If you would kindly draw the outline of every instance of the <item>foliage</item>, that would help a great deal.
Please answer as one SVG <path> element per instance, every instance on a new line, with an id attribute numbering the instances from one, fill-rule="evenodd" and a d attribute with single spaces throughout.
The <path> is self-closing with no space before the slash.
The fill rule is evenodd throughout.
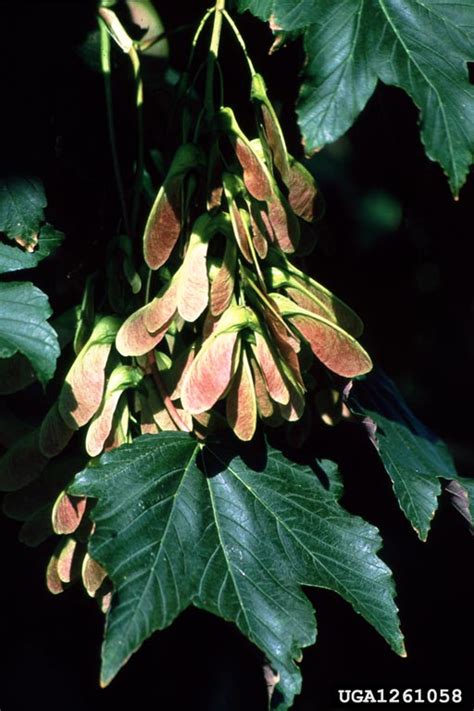
<path id="1" fill-rule="evenodd" d="M 468 79 L 467 60 L 473 60 L 472 41 L 474 26 L 474 6 L 453 1 L 424 3 L 417 0 L 408 2 L 373 0 L 351 0 L 335 3 L 330 0 L 311 0 L 295 3 L 284 0 L 237 0 L 239 11 L 249 10 L 263 20 L 270 20 L 277 33 L 278 46 L 288 37 L 303 35 L 307 58 L 298 105 L 299 121 L 307 152 L 311 152 L 338 138 L 348 130 L 373 93 L 378 80 L 401 88 L 408 93 L 420 110 L 421 135 L 428 157 L 440 163 L 449 178 L 453 193 L 457 195 L 465 180 L 472 161 L 474 146 L 474 90 Z M 440 40 L 443 45 L 443 52 L 439 51 Z"/>
<path id="2" fill-rule="evenodd" d="M 147 133 L 146 53 L 167 57 L 161 22 L 150 2 L 135 3 L 127 20 L 126 7 L 103 2 L 98 9 L 99 29 L 86 49 L 102 72 L 118 209 L 106 245 L 81 283 L 82 300 L 52 317 L 47 295 L 30 282 L 12 280 L 12 274 L 54 263 L 64 235 L 44 220 L 48 205 L 40 179 L 10 174 L 0 181 L 0 349 L 3 394 L 51 381 L 38 421 L 6 425 L 0 472 L 5 514 L 23 523 L 19 538 L 32 547 L 55 535 L 57 544 L 45 571 L 49 591 L 58 595 L 78 577 L 106 615 L 101 681 L 106 686 L 146 638 L 169 625 L 191 604 L 233 623 L 259 649 L 278 682 L 268 699 L 281 711 L 290 708 L 302 685 L 297 662 L 316 637 L 315 613 L 302 585 L 335 591 L 375 628 L 397 654 L 405 656 L 391 571 L 378 555 L 382 541 L 378 529 L 341 505 L 345 487 L 336 456 L 327 460 L 323 443 L 329 429 L 342 439 L 343 427 L 352 427 L 375 446 L 401 509 L 422 541 L 426 541 L 445 479 L 466 519 L 472 521 L 474 484 L 458 475 L 447 447 L 411 413 L 391 381 L 373 363 L 363 344 L 363 323 L 353 309 L 308 273 L 307 259 L 315 245 L 323 208 L 319 188 L 307 165 L 288 152 L 284 129 L 264 80 L 256 70 L 233 18 L 220 0 L 204 16 L 194 36 L 186 71 L 173 80 L 173 104 L 165 118 L 174 131 L 157 147 Z M 371 96 L 378 80 L 403 88 L 421 109 L 422 137 L 428 156 L 442 165 L 457 196 L 472 159 L 473 91 L 465 75 L 472 34 L 472 9 L 457 3 L 346 2 L 265 0 L 237 0 L 236 7 L 270 23 L 277 48 L 302 36 L 307 57 L 297 111 L 306 151 L 311 152 L 345 133 Z M 115 124 L 113 75 L 120 57 L 127 65 L 137 137 L 131 165 L 121 156 Z M 248 66 L 248 104 L 224 105 L 225 63 L 218 60 L 222 23 L 232 32 Z M 201 65 L 199 60 L 209 24 L 213 29 Z M 137 23 L 147 33 L 135 41 Z M 440 55 L 440 38 L 448 44 Z"/>

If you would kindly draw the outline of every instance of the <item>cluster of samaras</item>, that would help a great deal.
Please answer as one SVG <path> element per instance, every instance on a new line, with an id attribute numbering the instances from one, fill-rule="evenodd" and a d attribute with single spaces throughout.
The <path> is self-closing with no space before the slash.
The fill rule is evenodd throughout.
<path id="1" fill-rule="evenodd" d="M 300 419 L 305 405 L 305 387 L 299 355 L 304 342 L 323 365 L 340 376 L 353 377 L 371 369 L 371 360 L 356 340 L 363 328 L 359 318 L 345 304 L 290 263 L 287 257 L 298 247 L 301 221 L 312 222 L 317 188 L 310 173 L 287 153 L 281 129 L 260 76 L 253 77 L 252 97 L 259 113 L 260 137 L 250 141 L 241 130 L 230 107 L 221 109 L 215 117 L 214 128 L 205 150 L 201 146 L 186 144 L 179 148 L 149 215 L 144 237 L 144 255 L 149 268 L 155 271 L 168 264 L 179 243 L 184 257 L 152 300 L 129 317 L 117 332 L 116 347 L 121 355 L 142 358 L 164 343 L 170 360 L 162 375 L 172 401 L 177 401 L 178 415 L 191 431 L 194 418 L 205 418 L 219 400 L 225 400 L 225 418 L 239 439 L 250 440 L 254 435 L 258 417 L 271 422 Z M 198 207 L 202 183 L 206 189 L 207 204 Z"/>
<path id="2" fill-rule="evenodd" d="M 317 190 L 313 178 L 303 166 L 288 155 L 280 126 L 258 74 L 253 81 L 252 97 L 259 113 L 259 140 L 247 140 L 229 107 L 218 112 L 206 147 L 189 144 L 181 145 L 154 203 L 145 228 L 144 255 L 150 270 L 158 270 L 162 285 L 155 297 L 124 320 L 116 316 L 100 316 L 86 339 L 76 336 L 77 356 L 66 377 L 59 396 L 40 427 L 17 442 L 2 459 L 0 477 L 3 489 L 15 491 L 40 476 L 50 460 L 62 452 L 75 432 L 88 424 L 85 449 L 92 458 L 129 440 L 137 430 L 146 433 L 180 429 L 204 434 L 215 421 L 226 421 L 240 440 L 251 440 L 259 418 L 272 425 L 300 419 L 305 407 L 305 376 L 314 359 L 335 374 L 348 378 L 370 371 L 372 361 L 356 339 L 362 332 L 361 321 L 348 306 L 288 261 L 297 248 L 305 224 L 313 222 Z M 48 513 L 54 532 L 63 535 L 47 569 L 48 587 L 57 594 L 80 571 L 88 593 L 102 598 L 106 608 L 110 597 L 102 568 L 87 555 L 85 543 L 92 527 L 85 514 L 86 501 L 56 490 Z M 44 526 L 40 515 L 38 535 L 35 515 L 25 522 L 23 536 L 41 541 Z M 124 396 L 126 390 L 133 390 L 133 400 Z"/>

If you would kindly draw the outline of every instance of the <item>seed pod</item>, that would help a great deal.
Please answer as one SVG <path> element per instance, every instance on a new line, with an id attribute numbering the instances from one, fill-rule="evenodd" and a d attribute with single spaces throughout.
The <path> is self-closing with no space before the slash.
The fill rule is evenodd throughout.
<path id="1" fill-rule="evenodd" d="M 257 417 L 257 406 L 255 389 L 249 362 L 245 350 L 243 348 L 238 369 L 232 383 L 226 399 L 226 417 L 230 426 L 238 438 L 243 441 L 250 441 L 255 433 Z"/>
<path id="2" fill-rule="evenodd" d="M 91 457 L 98 456 L 102 451 L 112 429 L 113 419 L 119 400 L 125 389 L 137 387 L 142 379 L 142 372 L 137 368 L 123 365 L 119 365 L 112 372 L 108 380 L 100 408 L 92 420 L 89 426 L 85 442 L 86 450 Z"/>
<path id="3" fill-rule="evenodd" d="M 373 366 L 368 354 L 352 336 L 337 325 L 318 315 L 301 308 L 285 297 L 273 293 L 272 297 L 278 305 L 282 313 L 297 329 L 310 345 L 315 356 L 328 368 L 337 374 L 346 377 L 353 377 L 369 372 Z"/>
<path id="4" fill-rule="evenodd" d="M 170 255 L 179 237 L 183 221 L 184 182 L 189 171 L 201 168 L 206 164 L 201 148 L 192 144 L 183 144 L 177 151 L 165 180 L 157 195 L 146 224 L 144 234 L 144 255 L 147 265 L 152 269 L 157 269 L 165 263 Z"/>
<path id="5" fill-rule="evenodd" d="M 268 282 L 272 288 L 284 288 L 286 292 L 297 305 L 336 324 L 356 338 L 363 333 L 363 323 L 356 313 L 340 299 L 320 284 L 306 275 L 287 261 L 281 268 L 275 266 L 268 269 L 265 273 Z"/>
<path id="6" fill-rule="evenodd" d="M 68 427 L 75 430 L 87 423 L 98 409 L 102 401 L 105 379 L 105 369 L 109 354 L 117 333 L 120 323 L 117 318 L 109 316 L 101 319 L 94 328 L 90 338 L 77 357 L 67 375 L 58 400 L 58 407 L 61 416 Z"/>
<path id="7" fill-rule="evenodd" d="M 309 222 L 314 221 L 316 201 L 320 195 L 314 178 L 304 166 L 288 154 L 282 130 L 275 111 L 268 97 L 264 81 L 260 75 L 255 74 L 252 80 L 251 97 L 259 106 L 263 122 L 265 140 L 271 152 L 274 165 L 280 174 L 282 180 L 288 189 L 288 201 L 291 208 L 296 215 Z M 261 143 L 265 143 L 262 138 Z"/>
<path id="8" fill-rule="evenodd" d="M 186 374 L 181 387 L 181 399 L 184 409 L 192 414 L 199 414 L 208 410 L 220 399 L 227 389 L 236 372 L 240 355 L 239 331 L 248 324 L 248 309 L 244 307 L 231 307 L 222 317 L 213 333 L 205 340 Z"/>
<path id="9" fill-rule="evenodd" d="M 264 80 L 260 74 L 254 74 L 252 78 L 251 91 L 251 99 L 259 106 L 263 122 L 265 140 L 271 151 L 274 164 L 277 168 L 284 182 L 286 182 L 289 170 L 289 158 L 283 133 L 275 111 L 268 97 Z"/>
<path id="10" fill-rule="evenodd" d="M 180 272 L 177 288 L 176 302 L 178 312 L 185 321 L 194 322 L 202 313 L 208 305 L 209 297 L 209 284 L 206 261 L 209 239 L 212 233 L 212 216 L 205 214 L 199 217 L 194 224 Z"/>
<path id="11" fill-rule="evenodd" d="M 64 583 L 69 583 L 79 574 L 79 569 L 78 560 L 81 554 L 80 547 L 76 539 L 69 537 L 61 542 L 57 560 L 57 573 L 60 580 Z"/>
<path id="12" fill-rule="evenodd" d="M 261 333 L 255 332 L 255 343 L 252 347 L 254 354 L 262 372 L 269 395 L 276 402 L 282 404 L 287 404 L 290 398 L 290 394 L 275 357 L 266 339 Z"/>
<path id="13" fill-rule="evenodd" d="M 230 306 L 234 292 L 235 284 L 235 273 L 237 256 L 235 240 L 231 239 L 227 239 L 222 263 L 211 285 L 210 296 L 210 311 L 213 316 L 219 316 Z"/>
<path id="14" fill-rule="evenodd" d="M 124 356 L 138 356 L 146 354 L 154 348 L 165 336 L 169 326 L 174 316 L 175 310 L 169 319 L 162 324 L 161 328 L 150 332 L 147 328 L 145 319 L 152 306 L 153 302 L 139 309 L 128 317 L 119 330 L 116 339 L 116 347 L 119 353 Z"/>
<path id="15" fill-rule="evenodd" d="M 241 130 L 236 120 L 232 109 L 227 107 L 221 109 L 218 116 L 218 122 L 220 129 L 227 133 L 235 152 L 236 157 L 242 167 L 243 173 L 243 181 L 249 193 L 258 200 L 265 201 L 271 200 L 273 195 L 273 182 L 267 167 L 257 153 L 249 140 Z"/>
<path id="16" fill-rule="evenodd" d="M 250 264 L 253 262 L 251 250 L 249 244 L 251 237 L 249 230 L 249 220 L 248 215 L 244 210 L 239 208 L 237 200 L 242 193 L 243 185 L 238 177 L 230 173 L 223 173 L 223 184 L 235 239 L 243 256 Z"/>
<path id="17" fill-rule="evenodd" d="M 46 584 L 48 589 L 52 594 L 56 595 L 62 593 L 64 590 L 64 585 L 59 576 L 57 566 L 58 562 L 58 558 L 56 553 L 51 556 L 48 564 L 46 572 Z"/>
<path id="18" fill-rule="evenodd" d="M 82 581 L 85 589 L 90 597 L 94 597 L 107 576 L 107 574 L 104 568 L 86 553 L 83 560 L 81 570 Z"/>
<path id="19" fill-rule="evenodd" d="M 57 535 L 66 534 L 73 534 L 79 526 L 85 513 L 86 505 L 86 497 L 69 496 L 64 490 L 57 498 L 54 504 L 51 517 L 53 530 Z"/>
<path id="20" fill-rule="evenodd" d="M 107 438 L 104 443 L 103 450 L 106 452 L 116 448 L 127 442 L 128 442 L 128 435 L 130 412 L 126 398 L 120 398 L 113 416 L 111 430 Z"/>
<path id="21" fill-rule="evenodd" d="M 178 286 L 180 278 L 180 269 L 168 283 L 164 285 L 157 296 L 144 308 L 143 313 L 144 323 L 146 328 L 150 334 L 160 332 L 169 325 L 175 316 Z"/>
<path id="22" fill-rule="evenodd" d="M 274 403 L 270 397 L 268 391 L 262 372 L 254 356 L 250 355 L 250 362 L 252 370 L 256 398 L 257 408 L 259 416 L 266 419 L 272 417 L 275 411 Z"/>
<path id="23" fill-rule="evenodd" d="M 299 242 L 300 231 L 298 221 L 283 195 L 278 190 L 276 195 L 267 205 L 268 215 L 269 221 L 272 227 L 275 239 L 282 251 L 289 254 L 294 252 Z"/>

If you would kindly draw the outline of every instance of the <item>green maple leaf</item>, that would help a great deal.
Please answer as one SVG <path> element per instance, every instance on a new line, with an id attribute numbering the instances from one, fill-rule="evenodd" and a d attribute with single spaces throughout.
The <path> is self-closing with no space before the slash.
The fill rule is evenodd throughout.
<path id="1" fill-rule="evenodd" d="M 245 635 L 260 648 L 280 675 L 280 709 L 288 709 L 302 682 L 295 661 L 301 657 L 301 648 L 313 643 L 316 635 L 314 612 L 300 585 L 311 585 L 335 590 L 374 626 L 398 653 L 404 654 L 390 571 L 376 555 L 381 543 L 377 529 L 345 511 L 309 467 L 294 464 L 277 451 L 268 447 L 259 450 L 258 462 L 251 465 L 234 451 L 216 443 L 203 445 L 184 433 L 146 435 L 101 457 L 100 462 L 78 474 L 69 492 L 98 499 L 92 513 L 96 528 L 89 547 L 91 556 L 105 567 L 114 585 L 112 605 L 108 615 L 102 657 L 102 684 L 107 684 L 147 637 L 170 624 L 190 603 L 234 622 Z"/>
<path id="2" fill-rule="evenodd" d="M 8 358 L 19 352 L 26 356 L 31 363 L 40 381 L 44 384 L 53 376 L 60 351 L 57 334 L 47 321 L 51 312 L 47 296 L 30 282 L 9 282 L 0 284 L 0 358 Z"/>
<path id="3" fill-rule="evenodd" d="M 272 19 L 272 27 L 278 26 L 286 33 L 302 33 L 307 57 L 297 112 L 307 151 L 315 150 L 335 140 L 349 129 L 374 91 L 378 80 L 401 88 L 407 92 L 420 110 L 421 136 L 428 156 L 441 164 L 449 179 L 455 196 L 464 182 L 474 154 L 474 87 L 468 82 L 467 61 L 474 59 L 474 4 L 445 0 L 335 0 L 237 0 L 237 6 L 240 11 L 248 9 L 262 19 Z"/>
<path id="4" fill-rule="evenodd" d="M 0 231 L 4 232 L 11 239 L 21 238 L 28 243 L 30 238 L 38 232 L 44 216 L 44 212 L 47 202 L 41 182 L 35 178 L 28 178 L 24 176 L 9 176 L 0 178 Z"/>
<path id="5" fill-rule="evenodd" d="M 417 533 L 421 540 L 426 541 L 432 521 L 438 507 L 438 498 L 441 492 L 441 479 L 457 481 L 465 492 L 467 500 L 466 508 L 470 506 L 472 515 L 474 488 L 474 480 L 459 477 L 453 460 L 445 444 L 422 423 L 410 410 L 391 380 L 380 371 L 375 371 L 364 379 L 355 382 L 351 394 L 350 402 L 356 409 L 374 422 L 377 428 L 374 435 L 374 442 L 387 472 L 392 480 L 393 488 L 401 509 Z"/>

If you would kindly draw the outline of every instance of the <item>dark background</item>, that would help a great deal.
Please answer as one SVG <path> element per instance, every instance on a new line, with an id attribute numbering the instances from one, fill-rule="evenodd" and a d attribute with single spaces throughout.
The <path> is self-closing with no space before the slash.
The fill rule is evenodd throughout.
<path id="1" fill-rule="evenodd" d="M 310 163 L 326 199 L 326 215 L 319 229 L 319 245 L 307 263 L 313 275 L 356 308 L 366 323 L 364 342 L 370 353 L 395 380 L 416 414 L 447 441 L 463 475 L 472 475 L 471 416 L 474 299 L 471 255 L 474 185 L 472 178 L 455 203 L 441 169 L 425 157 L 419 138 L 416 109 L 402 91 L 381 85 L 348 135 L 313 158 Z M 169 629 L 153 636 L 106 690 L 98 689 L 99 658 L 103 616 L 78 587 L 54 599 L 44 588 L 44 570 L 50 546 L 30 550 L 17 542 L 18 524 L 1 517 L 1 648 L 6 657 L 0 667 L 0 711 L 19 711 L 35 705 L 56 709 L 109 709 L 129 703 L 151 709 L 184 708 L 218 710 L 265 709 L 259 654 L 231 625 L 190 609 Z M 1 168 L 29 172 L 43 178 L 49 203 L 47 219 L 67 236 L 57 256 L 34 274 L 35 283 L 46 290 L 57 313 L 80 300 L 85 275 L 106 257 L 106 238 L 117 229 L 118 207 L 111 166 L 101 77 L 97 70 L 94 3 L 0 3 L 2 113 L 1 118 Z M 388 480 L 370 449 L 355 432 L 347 431 L 340 446 L 352 453 L 344 468 L 347 491 L 344 504 L 380 527 L 385 543 L 382 556 L 394 571 L 409 659 L 397 659 L 380 637 L 336 595 L 323 590 L 307 590 L 316 608 L 319 629 L 317 645 L 305 651 L 302 665 L 304 685 L 294 709 L 325 711 L 336 707 L 336 688 L 462 688 L 471 703 L 457 708 L 472 708 L 472 692 L 472 539 L 463 521 L 443 498 L 427 544 L 419 542 L 395 504 Z M 297 42 L 268 57 L 272 36 L 264 25 L 246 14 L 238 22 L 258 70 L 265 76 L 271 97 L 281 114 L 291 152 L 301 156 L 293 106 L 304 55 Z M 170 92 L 160 61 L 145 61 L 147 145 L 164 146 Z M 222 51 L 227 104 L 238 105 L 239 121 L 251 131 L 246 68 L 229 33 L 224 33 Z M 125 59 L 115 52 L 115 88 L 119 153 L 126 172 L 133 155 L 134 118 L 129 108 L 132 91 Z M 207 4 L 163 2 L 160 11 L 166 27 L 185 27 L 170 38 L 172 67 L 183 70 L 194 24 Z M 30 388 L 15 404 L 30 422 L 42 409 L 40 389 Z"/>

